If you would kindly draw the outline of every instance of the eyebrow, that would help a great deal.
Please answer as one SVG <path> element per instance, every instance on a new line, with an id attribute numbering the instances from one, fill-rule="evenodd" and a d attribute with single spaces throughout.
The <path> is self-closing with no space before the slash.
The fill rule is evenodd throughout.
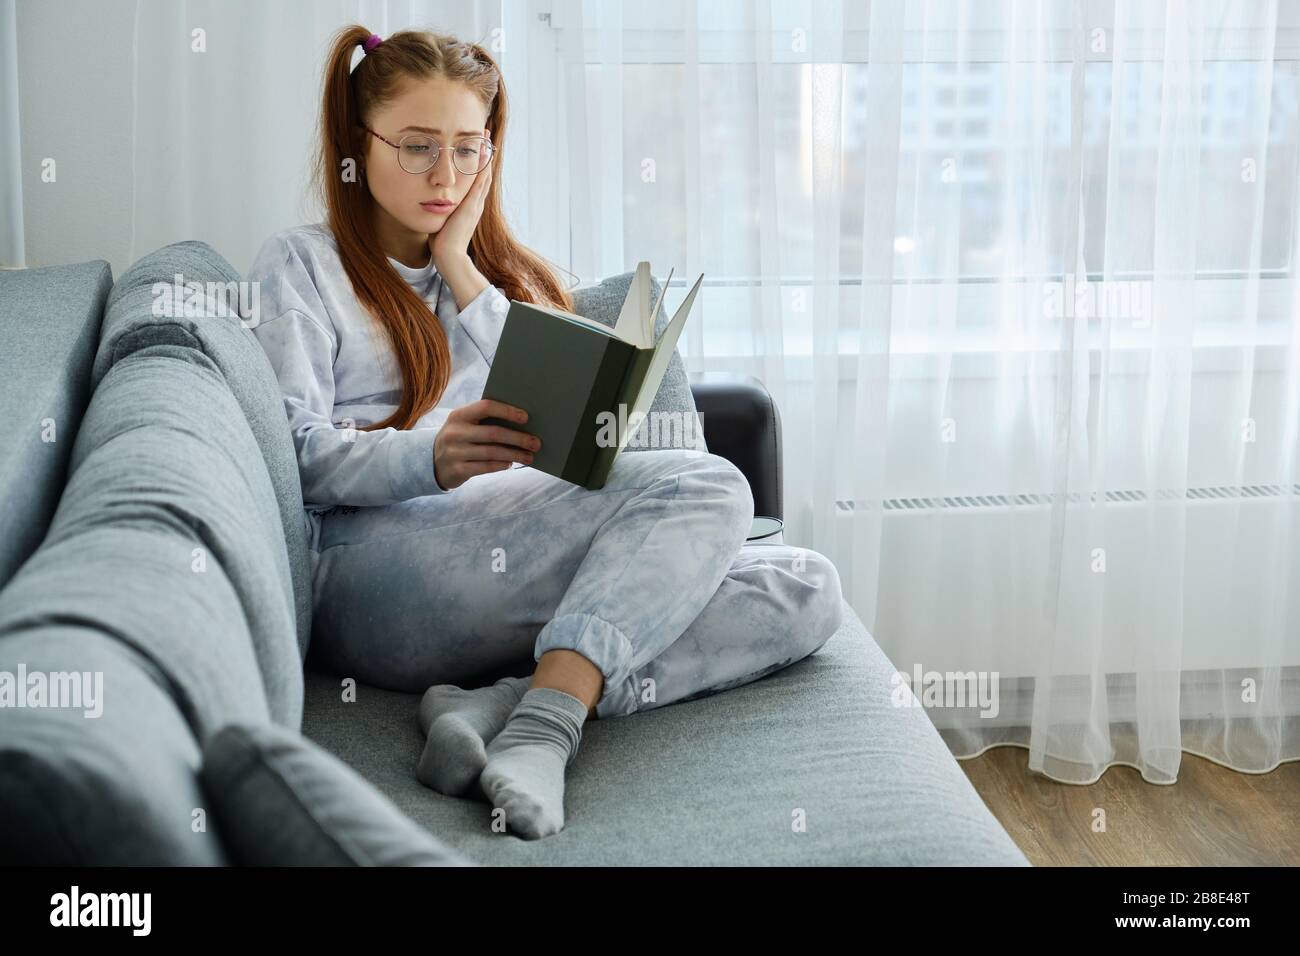
<path id="1" fill-rule="evenodd" d="M 430 128 L 419 126 L 405 126 L 401 131 L 411 130 L 428 133 L 441 135 L 442 131 L 439 129 Z M 463 136 L 482 135 L 482 130 L 459 131 L 456 135 Z"/>

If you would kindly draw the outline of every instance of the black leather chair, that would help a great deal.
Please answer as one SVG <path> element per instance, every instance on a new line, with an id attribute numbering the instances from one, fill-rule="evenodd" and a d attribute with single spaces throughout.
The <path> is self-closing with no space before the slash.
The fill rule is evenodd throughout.
<path id="1" fill-rule="evenodd" d="M 726 372 L 689 373 L 688 379 L 700 417 L 708 450 L 730 460 L 746 475 L 752 491 L 756 516 L 767 516 L 784 519 L 783 508 L 780 416 L 772 397 L 760 380 L 752 376 Z"/>

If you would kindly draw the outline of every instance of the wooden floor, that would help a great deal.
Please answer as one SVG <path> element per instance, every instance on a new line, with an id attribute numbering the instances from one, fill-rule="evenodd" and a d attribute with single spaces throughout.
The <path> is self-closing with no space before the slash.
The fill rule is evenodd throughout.
<path id="1" fill-rule="evenodd" d="M 1300 762 L 1285 763 L 1266 775 L 1235 772 L 1193 755 L 1183 754 L 1178 782 L 1167 786 L 1147 784 L 1135 769 L 1119 766 L 1108 769 L 1097 783 L 1086 786 L 1060 784 L 1028 769 L 1028 751 L 1020 746 L 995 747 L 974 759 L 959 761 L 975 788 L 1033 865 L 1046 866 L 1197 866 L 1300 865 Z M 1094 808 L 1105 810 L 1105 832 L 1093 832 Z"/>

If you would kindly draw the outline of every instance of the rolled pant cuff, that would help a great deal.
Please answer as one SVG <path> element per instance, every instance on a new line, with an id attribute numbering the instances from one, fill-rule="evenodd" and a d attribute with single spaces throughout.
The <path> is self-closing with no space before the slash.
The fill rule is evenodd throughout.
<path id="1" fill-rule="evenodd" d="M 604 691 L 597 705 L 597 716 L 601 718 L 626 714 L 635 709 L 635 696 L 629 678 L 633 649 L 630 641 L 622 631 L 608 621 L 588 613 L 575 613 L 553 617 L 539 633 L 533 658 L 538 661 L 546 651 L 558 649 L 570 650 L 581 654 L 600 670 L 604 677 Z"/>

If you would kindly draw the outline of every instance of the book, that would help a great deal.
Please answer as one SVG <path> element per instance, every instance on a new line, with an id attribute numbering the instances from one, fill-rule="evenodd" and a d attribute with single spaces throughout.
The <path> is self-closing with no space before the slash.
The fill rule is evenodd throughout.
<path id="1" fill-rule="evenodd" d="M 530 466 L 590 490 L 603 488 L 615 460 L 652 405 L 703 278 L 702 272 L 657 341 L 654 326 L 672 271 L 653 306 L 649 305 L 650 265 L 639 262 L 615 326 L 611 327 L 592 319 L 548 306 L 512 300 L 481 398 L 497 400 L 526 410 L 530 418 L 523 424 L 488 416 L 481 423 L 511 427 L 540 438 L 542 444 Z"/>

